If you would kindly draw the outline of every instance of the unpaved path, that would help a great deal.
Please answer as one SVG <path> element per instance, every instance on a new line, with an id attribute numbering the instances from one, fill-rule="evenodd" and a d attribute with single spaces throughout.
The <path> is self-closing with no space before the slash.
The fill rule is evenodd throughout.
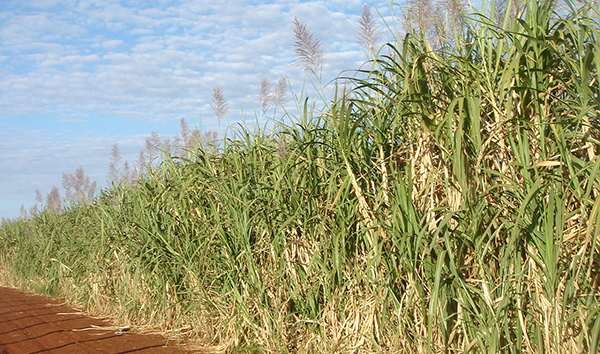
<path id="1" fill-rule="evenodd" d="M 164 337 L 156 335 L 145 335 L 133 333 L 126 328 L 115 327 L 105 321 L 88 317 L 69 307 L 61 304 L 59 300 L 44 296 L 26 293 L 15 289 L 0 287 L 0 354 L 31 354 L 35 353 L 52 354 L 89 354 L 112 353 L 163 354 L 169 353 L 174 354 L 190 353 L 177 348 L 176 344 L 168 342 Z"/>

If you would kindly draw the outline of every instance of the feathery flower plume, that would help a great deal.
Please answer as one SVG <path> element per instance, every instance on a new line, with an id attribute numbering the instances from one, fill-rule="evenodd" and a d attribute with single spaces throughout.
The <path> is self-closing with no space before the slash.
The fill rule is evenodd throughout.
<path id="1" fill-rule="evenodd" d="M 110 156 L 109 169 L 108 177 L 110 181 L 114 182 L 118 184 L 120 183 L 119 176 L 119 172 L 118 170 L 121 163 L 121 156 L 119 147 L 117 143 L 115 143 L 112 148 Z"/>
<path id="2" fill-rule="evenodd" d="M 277 82 L 274 89 L 273 95 L 274 103 L 278 105 L 278 104 L 282 104 L 286 102 L 288 97 L 287 98 L 287 93 L 288 83 L 286 78 L 284 77 L 280 77 Z"/>
<path id="3" fill-rule="evenodd" d="M 402 11 L 404 16 L 404 27 L 407 32 L 414 31 L 419 32 L 432 37 L 436 40 L 438 40 L 436 30 L 441 21 L 441 13 L 439 8 L 434 0 L 408 0 Z"/>
<path id="4" fill-rule="evenodd" d="M 296 58 L 294 61 L 296 65 L 306 72 L 311 72 L 317 77 L 321 69 L 323 61 L 323 55 L 320 40 L 313 37 L 312 33 L 308 30 L 304 23 L 300 21 L 296 16 L 293 21 L 294 43 Z"/>
<path id="5" fill-rule="evenodd" d="M 202 137 L 202 144 L 204 149 L 208 151 L 214 151 L 217 145 L 218 141 L 218 132 L 213 130 L 208 130 L 203 132 Z"/>
<path id="6" fill-rule="evenodd" d="M 270 80 L 265 76 L 260 82 L 259 87 L 259 95 L 258 97 L 262 113 L 264 114 L 265 112 L 270 106 L 273 100 L 273 96 L 272 87 Z"/>
<path id="7" fill-rule="evenodd" d="M 66 200 L 78 204 L 89 205 L 96 191 L 97 183 L 95 182 L 91 183 L 89 177 L 84 173 L 83 167 L 78 167 L 74 173 L 63 173 L 63 186 L 66 191 Z"/>
<path id="8" fill-rule="evenodd" d="M 185 149 L 189 148 L 191 144 L 190 143 L 191 133 L 190 128 L 185 118 L 181 118 L 180 121 L 180 130 L 181 138 L 183 142 L 184 149 Z"/>
<path id="9" fill-rule="evenodd" d="M 213 93 L 211 106 L 213 109 L 220 123 L 220 119 L 224 117 L 229 111 L 229 105 L 225 99 L 223 91 L 220 86 L 213 87 Z"/>
<path id="10" fill-rule="evenodd" d="M 38 189 L 36 189 L 36 198 L 35 198 L 37 202 L 39 202 L 41 205 L 44 201 L 44 197 L 40 190 Z"/>
<path id="11" fill-rule="evenodd" d="M 148 160 L 148 163 L 152 163 L 154 159 L 156 159 L 158 156 L 160 152 L 161 144 L 161 140 L 159 135 L 157 132 L 153 131 L 151 134 L 151 136 L 146 138 L 145 151 L 146 149 L 146 156 Z"/>
<path id="12" fill-rule="evenodd" d="M 379 27 L 376 23 L 367 5 L 368 4 L 363 4 L 363 8 L 361 14 L 361 16 L 359 20 L 358 33 L 356 37 L 360 46 L 372 55 L 375 51 L 378 42 L 381 37 L 379 31 Z"/>
<path id="13" fill-rule="evenodd" d="M 46 208 L 48 209 L 50 213 L 54 215 L 59 213 L 62 207 L 62 204 L 60 196 L 59 189 L 55 186 L 51 187 L 51 192 L 47 195 L 46 200 Z"/>

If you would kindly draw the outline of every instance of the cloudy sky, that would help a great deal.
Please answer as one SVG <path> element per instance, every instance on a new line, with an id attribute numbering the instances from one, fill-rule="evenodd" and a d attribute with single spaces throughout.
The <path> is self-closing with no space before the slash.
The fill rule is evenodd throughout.
<path id="1" fill-rule="evenodd" d="M 227 122 L 254 121 L 258 108 L 259 81 L 266 76 L 272 83 L 284 76 L 297 95 L 306 81 L 304 73 L 292 64 L 294 59 L 292 22 L 295 16 L 321 41 L 324 54 L 323 83 L 327 83 L 345 70 L 357 69 L 367 58 L 355 39 L 363 0 L 294 1 L 220 0 L 0 0 L 0 216 L 10 218 L 18 216 L 22 203 L 28 209 L 34 205 L 36 188 L 46 195 L 53 185 L 60 186 L 63 172 L 73 172 L 79 166 L 102 186 L 106 186 L 110 149 L 117 142 L 124 158 L 133 162 L 151 132 L 155 131 L 164 137 L 177 134 L 181 117 L 197 128 L 218 130 L 217 119 L 210 105 L 213 87 L 220 86 L 231 107 Z M 384 30 L 385 26 L 378 12 L 386 19 L 390 13 L 389 0 L 366 2 Z"/>

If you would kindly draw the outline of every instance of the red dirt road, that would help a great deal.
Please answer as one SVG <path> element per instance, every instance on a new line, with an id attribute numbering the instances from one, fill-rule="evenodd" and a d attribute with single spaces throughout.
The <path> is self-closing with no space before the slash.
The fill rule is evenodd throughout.
<path id="1" fill-rule="evenodd" d="M 124 328 L 120 330 L 105 321 L 84 316 L 73 309 L 61 304 L 59 300 L 44 296 L 26 293 L 15 289 L 0 287 L 0 354 L 31 354 L 35 353 L 52 354 L 92 354 L 109 353 L 162 354 L 170 353 L 175 354 L 191 353 L 177 348 L 176 344 L 168 343 L 166 338 L 156 335 L 145 335 L 133 333 Z"/>

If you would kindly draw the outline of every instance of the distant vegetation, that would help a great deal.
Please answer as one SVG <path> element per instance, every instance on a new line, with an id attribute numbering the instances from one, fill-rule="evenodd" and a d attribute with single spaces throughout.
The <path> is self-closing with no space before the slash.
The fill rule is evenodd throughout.
<path id="1" fill-rule="evenodd" d="M 109 313 L 123 321 L 156 328 L 199 341 L 212 351 L 248 353 L 598 353 L 600 330 L 600 53 L 600 14 L 596 2 L 500 2 L 466 17 L 463 3 L 445 0 L 445 9 L 428 1 L 414 1 L 402 12 L 409 31 L 382 47 L 373 44 L 381 37 L 367 8 L 363 10 L 358 39 L 373 59 L 319 108 L 302 99 L 298 111 L 269 131 L 234 128 L 230 138 L 217 146 L 198 144 L 183 154 L 165 154 L 131 181 L 114 157 L 113 186 L 88 202 L 84 199 L 55 214 L 49 204 L 35 218 L 5 222 L 0 230 L 1 273 L 5 282 L 72 299 L 97 312 Z M 318 86 L 322 58 L 319 43 L 298 18 L 293 22 L 299 65 Z M 213 107 L 227 110 L 216 96 Z"/>

